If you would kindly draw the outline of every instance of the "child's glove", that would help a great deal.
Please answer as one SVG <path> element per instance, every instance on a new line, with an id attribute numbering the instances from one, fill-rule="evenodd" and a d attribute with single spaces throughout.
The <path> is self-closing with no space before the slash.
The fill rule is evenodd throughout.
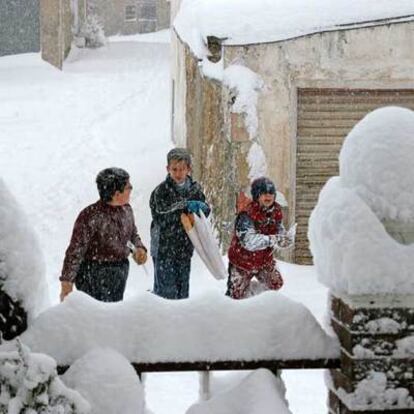
<path id="1" fill-rule="evenodd" d="M 279 248 L 282 249 L 286 249 L 291 247 L 292 246 L 294 242 L 290 236 L 286 233 L 282 234 L 277 236 L 277 243 Z"/>
<path id="2" fill-rule="evenodd" d="M 283 232 L 285 233 L 274 235 L 270 235 L 269 238 L 269 247 L 273 248 L 275 250 L 280 250 L 287 249 L 293 246 L 294 240 L 293 241 L 291 237 L 287 232 Z"/>
<path id="3" fill-rule="evenodd" d="M 198 214 L 201 209 L 205 215 L 208 211 L 208 205 L 201 201 L 191 200 L 186 202 L 186 207 L 189 213 L 194 213 Z"/>

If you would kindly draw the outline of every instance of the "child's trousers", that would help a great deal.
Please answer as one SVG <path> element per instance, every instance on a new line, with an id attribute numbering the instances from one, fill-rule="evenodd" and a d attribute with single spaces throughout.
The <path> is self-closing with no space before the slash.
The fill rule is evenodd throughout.
<path id="1" fill-rule="evenodd" d="M 172 258 L 174 257 L 158 257 L 153 258 L 154 266 L 154 285 L 153 292 L 159 296 L 169 299 L 181 299 L 189 297 L 189 281 L 191 266 L 191 257 L 187 260 Z"/>
<path id="2" fill-rule="evenodd" d="M 238 268 L 230 263 L 229 268 L 228 289 L 226 294 L 235 299 L 242 299 L 249 296 L 249 290 L 251 282 L 254 277 L 269 290 L 279 290 L 283 285 L 283 279 L 279 271 L 276 266 L 276 262 L 275 261 L 271 267 L 249 271 L 239 268 Z"/>

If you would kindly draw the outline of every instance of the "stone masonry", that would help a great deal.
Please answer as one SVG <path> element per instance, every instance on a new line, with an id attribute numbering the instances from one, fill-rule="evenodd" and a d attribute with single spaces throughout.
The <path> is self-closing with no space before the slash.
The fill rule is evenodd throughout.
<path id="1" fill-rule="evenodd" d="M 330 377 L 326 380 L 329 384 L 329 414 L 354 414 L 359 413 L 382 414 L 405 414 L 414 413 L 414 358 L 411 345 L 408 352 L 401 348 L 401 339 L 414 340 L 414 297 L 409 295 L 404 296 L 386 295 L 388 296 L 377 296 L 331 297 L 331 320 L 332 326 L 340 341 L 341 347 L 341 369 L 330 370 Z M 366 399 L 361 406 L 361 399 L 355 398 L 355 391 L 362 381 L 369 379 L 373 372 L 385 374 L 386 382 L 384 393 L 384 407 L 378 407 L 378 398 Z M 401 402 L 387 397 L 396 394 L 404 397 Z"/>

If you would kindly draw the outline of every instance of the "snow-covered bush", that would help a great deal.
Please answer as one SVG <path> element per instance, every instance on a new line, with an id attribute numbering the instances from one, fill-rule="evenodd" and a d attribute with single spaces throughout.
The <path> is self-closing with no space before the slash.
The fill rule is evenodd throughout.
<path id="1" fill-rule="evenodd" d="M 0 343 L 1 339 L 10 340 L 14 338 L 19 335 L 27 329 L 27 313 L 18 301 L 13 300 L 0 286 Z"/>
<path id="2" fill-rule="evenodd" d="M 90 412 L 89 404 L 75 391 L 68 389 L 57 376 L 56 367 L 56 362 L 48 356 L 41 354 L 31 353 L 28 348 L 22 345 L 17 341 L 15 350 L 5 351 L 0 351 L 0 414 L 85 414 Z"/>
<path id="3" fill-rule="evenodd" d="M 45 275 L 45 267 L 42 252 L 39 243 L 24 214 L 2 180 L 0 178 L 0 290 L 4 291 L 16 304 L 20 303 L 28 314 L 30 320 L 48 305 L 48 290 Z"/>
<path id="4" fill-rule="evenodd" d="M 143 388 L 140 383 L 137 375 L 128 360 L 116 351 L 109 349 L 98 348 L 89 352 L 84 356 L 76 361 L 69 369 L 62 378 L 66 385 L 77 390 L 88 400 L 92 408 L 91 414 L 145 414 Z"/>
<path id="5" fill-rule="evenodd" d="M 86 20 L 82 26 L 80 32 L 77 36 L 85 39 L 85 46 L 91 48 L 97 48 L 103 46 L 106 42 L 104 30 L 103 25 L 95 14 L 89 14 L 86 19 Z"/>

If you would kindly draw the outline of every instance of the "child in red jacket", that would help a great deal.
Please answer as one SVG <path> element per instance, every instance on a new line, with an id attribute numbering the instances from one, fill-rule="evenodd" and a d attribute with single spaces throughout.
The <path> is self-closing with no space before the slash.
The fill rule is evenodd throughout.
<path id="1" fill-rule="evenodd" d="M 251 282 L 254 277 L 268 289 L 277 290 L 281 288 L 283 284 L 282 276 L 276 266 L 276 261 L 272 255 L 282 239 L 286 247 L 291 241 L 284 240 L 286 233 L 282 223 L 282 211 L 280 205 L 275 201 L 276 195 L 276 188 L 273 182 L 264 176 L 252 181 L 251 188 L 252 201 L 243 208 L 236 217 L 235 229 L 228 253 L 229 262 L 228 295 L 235 299 L 240 299 L 248 296 Z"/>

